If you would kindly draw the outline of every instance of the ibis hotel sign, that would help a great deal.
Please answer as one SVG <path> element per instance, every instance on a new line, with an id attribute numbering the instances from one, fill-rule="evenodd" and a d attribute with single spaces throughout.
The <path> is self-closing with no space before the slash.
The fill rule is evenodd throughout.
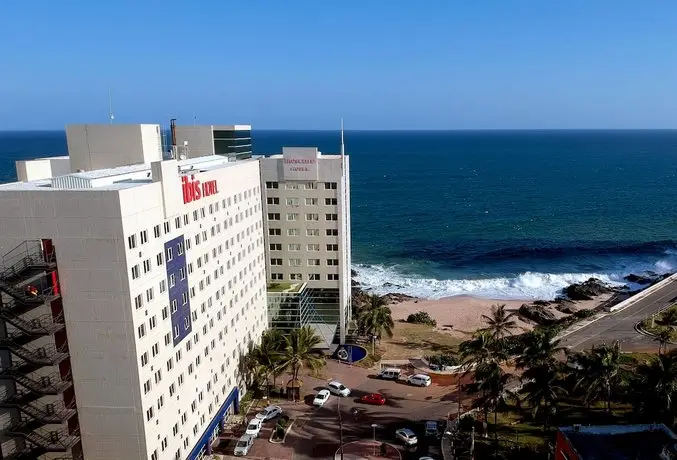
<path id="1" fill-rule="evenodd" d="M 285 180 L 317 180 L 318 172 L 318 155 L 319 153 L 317 148 L 291 148 L 283 147 L 282 175 Z"/>
<path id="2" fill-rule="evenodd" d="M 217 183 L 216 180 L 212 180 L 203 182 L 196 180 L 194 174 L 189 177 L 184 175 L 181 179 L 182 183 L 183 200 L 184 204 L 199 200 L 203 197 L 214 195 L 218 193 Z"/>

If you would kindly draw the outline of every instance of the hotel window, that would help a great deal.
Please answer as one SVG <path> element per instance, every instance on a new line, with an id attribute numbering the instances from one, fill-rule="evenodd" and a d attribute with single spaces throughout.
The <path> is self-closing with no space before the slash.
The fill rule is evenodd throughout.
<path id="1" fill-rule="evenodd" d="M 155 225 L 154 228 L 154 234 L 155 238 L 159 238 L 161 236 L 160 227 L 159 225 Z"/>
<path id="2" fill-rule="evenodd" d="M 308 277 L 309 280 L 314 281 L 318 281 L 322 278 L 320 278 L 320 274 L 309 274 Z"/>
<path id="3" fill-rule="evenodd" d="M 266 188 L 269 189 L 278 189 L 279 187 L 279 186 L 278 182 L 266 182 Z M 230 197 L 229 200 L 230 202 Z M 230 203 L 229 204 L 230 206 Z"/>
<path id="4" fill-rule="evenodd" d="M 287 236 L 294 236 L 292 237 L 300 236 L 300 229 L 294 228 L 289 228 L 291 229 L 287 229 Z"/>
<path id="5" fill-rule="evenodd" d="M 327 277 L 328 280 L 331 281 L 338 281 L 339 279 L 339 275 L 337 274 L 328 274 Z"/>
<path id="6" fill-rule="evenodd" d="M 182 267 L 179 270 L 180 280 L 184 280 L 186 277 L 186 269 Z"/>
<path id="7" fill-rule="evenodd" d="M 175 227 L 177 230 L 181 228 L 181 219 L 180 217 L 176 217 L 175 220 Z"/>
<path id="8" fill-rule="evenodd" d="M 326 229 L 326 236 L 338 236 L 338 229 Z"/>
<path id="9" fill-rule="evenodd" d="M 269 228 L 269 236 L 280 236 L 281 234 L 281 229 L 279 228 Z"/>
<path id="10" fill-rule="evenodd" d="M 165 280 L 161 280 L 159 284 L 159 289 L 160 293 L 162 293 L 166 291 L 166 282 Z"/>
<path id="11" fill-rule="evenodd" d="M 338 218 L 337 214 L 329 214 L 329 213 L 325 215 L 325 220 L 328 221 L 337 221 L 338 219 Z"/>
<path id="12" fill-rule="evenodd" d="M 142 367 L 148 364 L 148 353 L 146 352 L 144 352 L 141 356 L 140 362 L 141 360 L 141 365 Z"/>
<path id="13" fill-rule="evenodd" d="M 201 218 L 205 218 L 206 216 L 205 212 L 205 208 L 203 206 L 200 210 L 200 214 Z"/>
<path id="14" fill-rule="evenodd" d="M 184 252 L 184 244 L 183 242 L 179 242 L 177 246 L 177 249 L 178 255 L 182 255 Z"/>
<path id="15" fill-rule="evenodd" d="M 278 197 L 268 197 L 267 200 L 267 204 L 270 205 L 279 205 L 280 201 Z"/>
<path id="16" fill-rule="evenodd" d="M 307 262 L 308 266 L 319 266 L 320 264 L 320 259 L 308 259 Z"/>
<path id="17" fill-rule="evenodd" d="M 286 184 L 285 182 L 285 189 L 288 190 L 298 190 L 298 188 L 299 188 L 297 183 L 291 183 L 287 182 Z"/>
<path id="18" fill-rule="evenodd" d="M 148 235 L 146 230 L 144 230 L 140 232 L 140 240 L 141 244 L 144 244 L 148 242 Z"/>
<path id="19" fill-rule="evenodd" d="M 270 262 L 271 266 L 280 266 L 283 264 L 282 259 L 278 258 L 273 258 L 269 260 L 271 261 Z"/>
<path id="20" fill-rule="evenodd" d="M 171 273 L 169 277 L 169 287 L 172 288 L 176 285 L 175 278 L 175 274 Z"/>
<path id="21" fill-rule="evenodd" d="M 159 355 L 159 345 L 160 344 L 156 343 L 152 346 L 152 356 L 155 357 L 158 353 Z M 157 381 L 156 382 L 157 384 Z"/>
<path id="22" fill-rule="evenodd" d="M 168 318 L 169 314 L 168 309 L 169 308 L 165 306 L 162 310 L 162 318 L 163 320 Z"/>
<path id="23" fill-rule="evenodd" d="M 198 220 L 198 211 L 196 210 L 194 211 L 193 212 L 193 220 L 196 221 Z"/>
<path id="24" fill-rule="evenodd" d="M 287 221 L 297 221 L 299 218 L 299 214 L 297 213 L 288 213 L 286 219 L 287 217 Z"/>
<path id="25" fill-rule="evenodd" d="M 301 281 L 302 279 L 302 274 L 290 274 L 290 280 L 293 281 Z"/>
<path id="26" fill-rule="evenodd" d="M 277 221 L 281 220 L 280 219 L 280 213 L 268 213 L 268 220 Z"/>
<path id="27" fill-rule="evenodd" d="M 189 223 L 189 216 L 187 213 L 183 215 L 183 221 L 184 225 L 188 225 Z"/>
<path id="28" fill-rule="evenodd" d="M 154 297 L 154 295 L 153 288 L 150 288 L 146 290 L 146 297 L 148 302 L 152 301 Z"/>
<path id="29" fill-rule="evenodd" d="M 306 236 L 311 237 L 315 237 L 320 236 L 320 230 L 318 229 L 306 229 Z"/>
<path id="30" fill-rule="evenodd" d="M 161 253 L 157 254 L 156 259 L 157 265 L 160 266 L 163 264 L 163 255 L 164 254 Z"/>
<path id="31" fill-rule="evenodd" d="M 140 274 L 139 270 L 139 266 L 138 264 L 134 266 L 131 268 L 132 279 L 136 279 L 139 278 Z"/>
<path id="32" fill-rule="evenodd" d="M 152 385 L 150 379 L 144 383 L 144 394 L 146 394 L 151 391 Z"/>
<path id="33" fill-rule="evenodd" d="M 309 213 L 307 214 L 306 215 L 306 221 L 318 221 L 319 219 L 319 214 L 315 213 Z"/>
<path id="34" fill-rule="evenodd" d="M 318 199 L 316 198 L 305 198 L 305 204 L 308 206 L 313 206 L 318 204 Z"/>
<path id="35" fill-rule="evenodd" d="M 270 244 L 270 250 L 273 251 L 281 251 L 282 249 L 282 245 L 278 243 L 274 243 Z"/>
<path id="36" fill-rule="evenodd" d="M 191 248 L 191 239 L 189 238 L 184 241 L 185 245 L 185 249 L 188 250 Z"/>
<path id="37" fill-rule="evenodd" d="M 330 266 L 337 266 L 339 265 L 338 260 L 339 259 L 327 259 L 327 265 Z"/>
<path id="38" fill-rule="evenodd" d="M 138 327 L 138 337 L 140 338 L 144 337 L 146 332 L 145 328 L 145 324 L 143 324 Z"/>
<path id="39" fill-rule="evenodd" d="M 337 199 L 335 198 L 325 198 L 325 205 L 329 206 L 332 205 L 337 205 Z"/>
<path id="40" fill-rule="evenodd" d="M 291 251 L 300 251 L 301 249 L 301 245 L 299 244 L 289 244 L 288 246 L 288 250 Z"/>
<path id="41" fill-rule="evenodd" d="M 183 305 L 186 305 L 188 302 L 188 292 L 183 292 L 182 295 L 182 301 Z"/>
<path id="42" fill-rule="evenodd" d="M 134 300 L 135 302 L 135 308 L 138 309 L 142 307 L 143 306 L 142 297 L 140 294 L 136 296 Z"/>
<path id="43" fill-rule="evenodd" d="M 276 281 L 280 281 L 283 280 L 283 274 L 281 273 L 272 273 L 271 275 L 271 279 Z"/>
<path id="44" fill-rule="evenodd" d="M 329 251 L 338 251 L 338 244 L 327 244 L 326 246 L 326 250 Z"/>
<path id="45" fill-rule="evenodd" d="M 289 206 L 299 206 L 299 199 L 297 198 L 287 198 L 286 201 L 286 205 Z"/>
<path id="46" fill-rule="evenodd" d="M 308 182 L 304 184 L 304 189 L 309 190 L 316 190 L 317 188 L 317 183 L 313 182 Z"/>
<path id="47" fill-rule="evenodd" d="M 174 313 L 176 312 L 178 308 L 178 304 L 177 299 L 173 299 L 171 302 L 171 309 L 172 313 Z"/>
<path id="48" fill-rule="evenodd" d="M 213 214 L 214 211 L 213 204 L 210 204 L 209 207 L 209 214 Z"/>
<path id="49" fill-rule="evenodd" d="M 166 256 L 166 260 L 169 261 L 173 260 L 173 252 L 171 247 L 170 247 L 165 251 L 167 252 Z"/>
<path id="50" fill-rule="evenodd" d="M 169 222 L 164 222 L 163 226 L 164 228 L 164 234 L 166 234 L 170 233 L 170 226 Z"/>
<path id="51" fill-rule="evenodd" d="M 171 342 L 171 337 L 170 333 L 166 333 L 165 336 L 164 341 L 165 345 L 169 345 Z"/>
<path id="52" fill-rule="evenodd" d="M 174 326 L 174 330 L 173 331 L 174 337 L 175 339 L 179 337 L 179 328 L 178 326 Z"/>
<path id="53" fill-rule="evenodd" d="M 132 249 L 136 248 L 136 235 L 132 235 L 128 237 L 128 243 L 129 249 Z"/>
<path id="54" fill-rule="evenodd" d="M 325 190 L 336 190 L 337 188 L 337 183 L 335 182 L 325 182 L 324 185 Z"/>
<path id="55" fill-rule="evenodd" d="M 307 250 L 310 251 L 319 251 L 320 249 L 320 245 L 318 244 L 308 244 L 307 246 Z"/>
<path id="56" fill-rule="evenodd" d="M 289 266 L 298 267 L 302 266 L 302 260 L 297 258 L 292 258 L 290 259 L 289 260 Z"/>
<path id="57" fill-rule="evenodd" d="M 148 259 L 143 262 L 144 272 L 144 273 L 148 273 L 151 269 L 151 261 L 152 260 Z"/>

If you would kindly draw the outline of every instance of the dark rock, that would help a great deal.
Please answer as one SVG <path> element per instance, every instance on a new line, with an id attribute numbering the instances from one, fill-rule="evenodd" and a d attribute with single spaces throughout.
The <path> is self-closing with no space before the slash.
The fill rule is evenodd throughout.
<path id="1" fill-rule="evenodd" d="M 550 305 L 550 302 L 545 300 L 536 300 L 531 303 L 534 305 L 542 306 L 546 306 Z"/>
<path id="2" fill-rule="evenodd" d="M 572 305 L 573 304 L 561 303 L 563 304 L 559 304 L 554 308 L 560 312 L 567 314 L 573 314 L 575 313 L 579 310 Z"/>
<path id="3" fill-rule="evenodd" d="M 351 269 L 351 278 L 353 278 L 357 276 L 358 275 L 356 271 L 357 270 Z"/>
<path id="4" fill-rule="evenodd" d="M 402 288 L 404 287 L 393 283 L 387 282 L 386 282 L 381 286 L 391 288 Z"/>
<path id="5" fill-rule="evenodd" d="M 353 278 L 351 281 L 351 286 L 354 287 L 360 286 L 360 283 L 356 281 Z"/>
<path id="6" fill-rule="evenodd" d="M 409 295 L 397 293 L 390 293 L 385 295 L 382 297 L 386 300 L 386 304 L 400 303 L 401 302 L 417 299 L 414 297 Z"/>
<path id="7" fill-rule="evenodd" d="M 642 275 L 630 274 L 626 276 L 625 275 L 624 279 L 629 282 L 641 285 L 651 284 L 654 280 L 657 277 L 646 276 Z"/>
<path id="8" fill-rule="evenodd" d="M 591 278 L 582 283 L 575 283 L 565 288 L 564 292 L 570 300 L 590 300 L 602 294 L 614 292 L 615 290 L 605 284 L 600 280 L 595 278 Z"/>
<path id="9" fill-rule="evenodd" d="M 671 276 L 671 274 L 667 273 L 659 276 L 651 282 L 651 285 L 653 285 L 657 283 L 662 281 Z"/>
<path id="10" fill-rule="evenodd" d="M 554 323 L 556 319 L 553 313 L 547 310 L 541 305 L 529 304 L 523 304 L 518 310 L 518 314 L 541 325 L 545 325 Z"/>

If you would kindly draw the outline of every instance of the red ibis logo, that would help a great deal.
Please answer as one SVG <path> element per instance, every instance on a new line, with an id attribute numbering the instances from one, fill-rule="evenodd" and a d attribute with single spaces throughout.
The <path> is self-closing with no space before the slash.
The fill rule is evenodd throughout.
<path id="1" fill-rule="evenodd" d="M 189 179 L 187 175 L 181 178 L 184 204 L 199 200 L 203 197 L 214 195 L 218 193 L 217 184 L 216 180 L 207 181 L 202 183 L 198 180 L 196 180 L 194 175 L 191 175 Z"/>

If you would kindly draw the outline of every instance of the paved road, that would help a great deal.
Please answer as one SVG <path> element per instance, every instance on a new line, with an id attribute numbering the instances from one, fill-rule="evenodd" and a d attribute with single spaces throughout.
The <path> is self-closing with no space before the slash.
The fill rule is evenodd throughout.
<path id="1" fill-rule="evenodd" d="M 648 351 L 657 349 L 657 344 L 649 337 L 638 334 L 634 329 L 636 323 L 677 301 L 677 281 L 674 281 L 659 289 L 631 306 L 615 314 L 609 314 L 585 327 L 578 330 L 563 338 L 560 344 L 575 350 L 589 349 L 594 345 L 605 343 L 610 344 L 617 340 L 621 343 L 621 350 L 626 351 Z"/>

